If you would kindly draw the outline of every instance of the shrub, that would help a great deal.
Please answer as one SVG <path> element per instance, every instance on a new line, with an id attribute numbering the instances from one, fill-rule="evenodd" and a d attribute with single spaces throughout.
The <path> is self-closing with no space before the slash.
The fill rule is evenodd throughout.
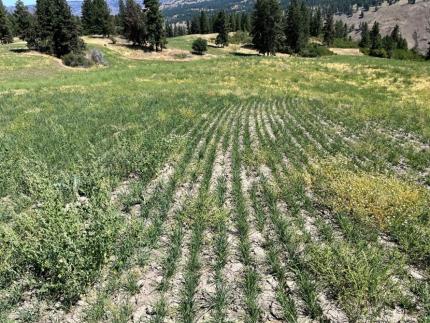
<path id="1" fill-rule="evenodd" d="M 90 56 L 91 63 L 92 62 L 97 65 L 107 65 L 107 63 L 102 52 L 100 50 L 96 49 L 92 49 L 89 56 Z"/>
<path id="2" fill-rule="evenodd" d="M 0 288 L 8 285 L 14 279 L 28 274 L 33 276 L 31 288 L 40 289 L 43 294 L 51 296 L 67 305 L 76 301 L 87 285 L 93 282 L 106 259 L 112 252 L 121 220 L 115 212 L 109 207 L 109 198 L 106 192 L 108 187 L 103 179 L 98 179 L 98 175 L 93 175 L 95 184 L 85 201 L 81 200 L 73 201 L 66 206 L 62 194 L 45 184 L 44 190 L 40 192 L 39 206 L 22 213 L 8 225 L 2 224 L 0 231 Z"/>
<path id="3" fill-rule="evenodd" d="M 198 38 L 193 42 L 192 47 L 193 53 L 200 55 L 203 55 L 206 51 L 207 53 L 207 44 L 208 46 L 207 40 L 206 40 L 202 38 Z"/>
<path id="4" fill-rule="evenodd" d="M 382 49 L 370 49 L 369 54 L 371 56 L 383 58 L 388 58 L 389 56 L 386 50 L 381 48 Z"/>
<path id="5" fill-rule="evenodd" d="M 335 38 L 333 43 L 333 47 L 338 48 L 357 48 L 359 47 L 357 42 L 354 41 L 349 39 L 339 38 Z"/>
<path id="6" fill-rule="evenodd" d="M 72 52 L 63 56 L 62 59 L 63 63 L 67 66 L 74 67 L 84 67 L 86 68 L 91 66 L 92 64 L 93 63 L 82 54 L 80 53 L 76 53 Z"/>
<path id="7" fill-rule="evenodd" d="M 392 53 L 391 58 L 402 60 L 422 60 L 423 58 L 422 56 L 415 52 L 410 50 L 404 49 L 395 49 Z"/>
<path id="8" fill-rule="evenodd" d="M 370 51 L 369 48 L 360 47 L 360 52 L 364 54 L 365 55 L 369 55 Z"/>
<path id="9" fill-rule="evenodd" d="M 252 39 L 248 32 L 238 31 L 232 35 L 229 40 L 231 44 L 248 44 L 252 42 Z"/>
<path id="10" fill-rule="evenodd" d="M 327 47 L 316 44 L 310 44 L 300 52 L 300 56 L 307 57 L 316 57 L 333 55 L 333 51 L 332 53 Z"/>

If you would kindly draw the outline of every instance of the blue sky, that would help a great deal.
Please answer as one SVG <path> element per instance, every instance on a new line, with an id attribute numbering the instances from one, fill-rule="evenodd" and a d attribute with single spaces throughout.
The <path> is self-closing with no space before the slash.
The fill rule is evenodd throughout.
<path id="1" fill-rule="evenodd" d="M 4 5 L 7 6 L 13 6 L 16 2 L 16 0 L 3 0 Z M 33 0 L 23 0 L 24 3 L 28 5 L 29 4 L 33 4 L 37 1 Z"/>

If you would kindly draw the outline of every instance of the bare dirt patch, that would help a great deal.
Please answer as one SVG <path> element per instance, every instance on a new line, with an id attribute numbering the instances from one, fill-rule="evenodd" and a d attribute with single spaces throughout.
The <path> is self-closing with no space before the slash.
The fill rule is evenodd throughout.
<path id="1" fill-rule="evenodd" d="M 333 52 L 333 53 L 337 55 L 352 56 L 364 56 L 364 54 L 360 52 L 361 51 L 357 48 L 330 48 L 329 50 Z"/>

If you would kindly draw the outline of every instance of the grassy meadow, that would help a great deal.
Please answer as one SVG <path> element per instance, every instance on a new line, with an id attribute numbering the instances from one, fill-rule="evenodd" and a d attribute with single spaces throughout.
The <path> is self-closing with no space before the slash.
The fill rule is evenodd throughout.
<path id="1" fill-rule="evenodd" d="M 425 62 L 398 61 L 366 57 L 333 56 L 318 58 L 243 56 L 212 48 L 209 58 L 186 61 L 132 60 L 99 45 L 109 64 L 84 70 L 65 67 L 53 57 L 17 51 L 23 44 L 0 45 L 0 322 L 140 322 L 203 322 L 330 321 L 335 322 L 430 321 L 430 65 Z M 171 48 L 190 49 L 190 35 L 169 40 Z"/>

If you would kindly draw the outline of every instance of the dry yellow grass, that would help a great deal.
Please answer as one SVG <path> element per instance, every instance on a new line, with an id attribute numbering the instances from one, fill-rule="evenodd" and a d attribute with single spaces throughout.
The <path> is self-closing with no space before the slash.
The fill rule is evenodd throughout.
<path id="1" fill-rule="evenodd" d="M 346 212 L 364 219 L 372 221 L 382 228 L 386 227 L 392 220 L 397 219 L 405 221 L 416 218 L 423 213 L 430 202 L 429 194 L 423 187 L 416 184 L 407 182 L 396 177 L 379 174 L 373 174 L 362 171 L 353 171 L 347 168 L 347 161 L 342 159 L 331 159 L 314 166 L 314 175 L 311 180 L 317 191 L 322 192 L 325 197 L 323 202 L 338 212 Z"/>
<path id="2" fill-rule="evenodd" d="M 139 48 L 133 48 L 129 42 L 122 38 L 116 38 L 116 44 L 113 44 L 111 40 L 106 38 L 92 37 L 86 36 L 82 38 L 86 44 L 93 45 L 102 46 L 119 54 L 123 57 L 128 59 L 139 60 L 150 60 L 173 61 L 190 61 L 197 60 L 214 58 L 215 56 L 209 54 L 205 55 L 193 55 L 188 51 L 180 49 L 173 48 L 169 48 L 165 49 L 161 52 L 146 52 Z"/>
<path id="3" fill-rule="evenodd" d="M 356 56 L 363 56 L 363 55 L 358 48 L 330 48 L 330 52 L 331 51 L 337 55 Z"/>

